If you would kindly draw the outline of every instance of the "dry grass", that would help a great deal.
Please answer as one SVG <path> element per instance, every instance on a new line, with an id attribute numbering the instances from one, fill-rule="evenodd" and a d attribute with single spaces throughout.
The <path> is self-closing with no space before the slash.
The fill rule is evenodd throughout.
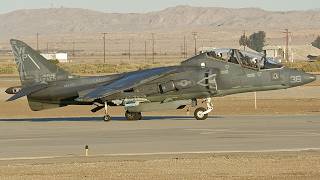
<path id="1" fill-rule="evenodd" d="M 117 73 L 126 72 L 144 69 L 163 66 L 169 66 L 178 64 L 178 61 L 173 61 L 169 63 L 160 62 L 154 63 L 144 63 L 143 64 L 141 60 L 139 63 L 130 63 L 126 62 L 115 64 L 92 63 L 62 63 L 58 65 L 66 70 L 74 74 L 102 74 Z M 286 63 L 285 66 L 292 68 L 303 70 L 307 72 L 320 72 L 320 61 L 318 62 L 304 62 Z M 15 63 L 0 63 L 0 74 L 18 74 Z"/>
<path id="2" fill-rule="evenodd" d="M 122 63 L 120 64 L 61 64 L 60 66 L 66 70 L 74 74 L 98 74 L 117 73 L 126 72 L 144 69 L 162 66 L 165 64 L 156 63 L 154 64 L 134 64 Z"/>
<path id="3" fill-rule="evenodd" d="M 157 63 L 141 64 L 131 64 L 127 63 L 115 64 L 79 64 L 72 63 L 68 64 L 59 64 L 59 66 L 71 73 L 74 74 L 85 74 L 89 75 L 90 74 L 102 74 L 117 73 L 126 72 L 144 69 L 156 67 L 174 65 L 174 63 L 168 64 Z M 18 72 L 15 64 L 11 63 L 13 64 L 0 64 L 0 74 L 18 74 Z"/>
<path id="4" fill-rule="evenodd" d="M 305 151 L 301 152 L 286 152 L 254 153 L 202 154 L 188 154 L 146 157 L 125 157 L 125 160 L 120 157 L 94 157 L 91 158 L 77 157 L 69 159 L 61 159 L 45 160 L 48 162 L 42 162 L 35 160 L 24 162 L 16 162 L 12 164 L 0 166 L 0 179 L 139 179 L 143 180 L 156 179 L 238 179 L 281 179 L 285 180 L 298 179 L 304 180 L 307 179 L 319 179 L 320 173 L 320 159 L 319 152 L 315 151 Z"/>
<path id="5" fill-rule="evenodd" d="M 15 65 L 16 64 L 1 64 L 0 67 L 0 74 L 15 74 L 17 73 L 17 69 Z"/>
<path id="6" fill-rule="evenodd" d="M 290 63 L 286 63 L 285 66 L 292 68 L 294 68 L 306 71 L 307 72 L 320 72 L 320 61 L 315 61 L 317 62 L 300 62 Z"/>

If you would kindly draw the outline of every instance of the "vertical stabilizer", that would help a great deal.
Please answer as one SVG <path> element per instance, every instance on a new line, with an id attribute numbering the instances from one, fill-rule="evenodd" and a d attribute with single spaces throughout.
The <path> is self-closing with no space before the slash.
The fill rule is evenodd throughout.
<path id="1" fill-rule="evenodd" d="M 29 46 L 25 43 L 21 41 L 12 39 L 10 41 L 15 60 L 18 70 L 21 82 L 23 86 L 27 86 L 36 83 L 47 82 L 59 80 L 67 79 L 70 74 L 56 65 L 52 63 L 39 54 L 41 53 L 34 50 Z"/>

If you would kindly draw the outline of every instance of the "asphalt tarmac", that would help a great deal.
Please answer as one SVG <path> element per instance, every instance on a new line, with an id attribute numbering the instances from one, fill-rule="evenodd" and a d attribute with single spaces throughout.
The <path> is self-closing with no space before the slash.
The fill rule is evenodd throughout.
<path id="1" fill-rule="evenodd" d="M 274 151 L 296 151 L 310 149 L 320 149 L 320 117 L 317 115 L 280 115 L 278 116 L 214 116 L 205 121 L 195 121 L 193 117 L 179 116 L 172 116 L 146 117 L 140 121 L 127 121 L 121 117 L 115 117 L 113 121 L 109 122 L 103 122 L 100 117 L 49 118 L 31 119 L 0 119 L 0 160 L 17 159 L 25 159 L 58 157 L 79 156 L 84 155 L 85 144 L 89 146 L 89 155 L 117 155 L 195 153 L 218 152 L 239 152 Z"/>

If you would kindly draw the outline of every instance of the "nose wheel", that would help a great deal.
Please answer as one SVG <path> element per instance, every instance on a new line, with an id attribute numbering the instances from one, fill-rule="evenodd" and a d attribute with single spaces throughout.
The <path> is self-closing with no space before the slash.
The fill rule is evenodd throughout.
<path id="1" fill-rule="evenodd" d="M 201 107 L 197 108 L 194 112 L 194 117 L 198 120 L 204 120 L 208 118 L 208 114 L 204 114 L 204 112 L 207 110 L 205 108 Z"/>
<path id="2" fill-rule="evenodd" d="M 110 121 L 111 120 L 111 116 L 109 115 L 105 115 L 104 117 L 104 121 Z"/>
<path id="3" fill-rule="evenodd" d="M 213 106 L 211 100 L 211 98 L 207 98 L 205 99 L 207 106 L 207 108 L 200 107 L 198 108 L 194 111 L 194 115 L 195 119 L 200 120 L 206 120 L 208 118 L 208 114 L 213 110 Z"/>

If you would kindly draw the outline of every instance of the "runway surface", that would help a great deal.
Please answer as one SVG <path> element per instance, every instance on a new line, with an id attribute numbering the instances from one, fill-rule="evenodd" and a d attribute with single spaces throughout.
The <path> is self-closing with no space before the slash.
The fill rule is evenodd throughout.
<path id="1" fill-rule="evenodd" d="M 6 159 L 62 156 L 84 155 L 84 147 L 88 144 L 90 155 L 141 154 L 156 153 L 205 152 L 246 151 L 272 151 L 314 149 L 320 148 L 320 120 L 319 116 L 313 115 L 295 115 L 293 116 L 217 116 L 209 118 L 207 121 L 197 121 L 190 117 L 145 117 L 145 120 L 132 122 L 126 121 L 121 117 L 116 117 L 114 121 L 108 122 L 103 122 L 100 117 L 33 119 L 0 119 L 0 159 Z"/>

